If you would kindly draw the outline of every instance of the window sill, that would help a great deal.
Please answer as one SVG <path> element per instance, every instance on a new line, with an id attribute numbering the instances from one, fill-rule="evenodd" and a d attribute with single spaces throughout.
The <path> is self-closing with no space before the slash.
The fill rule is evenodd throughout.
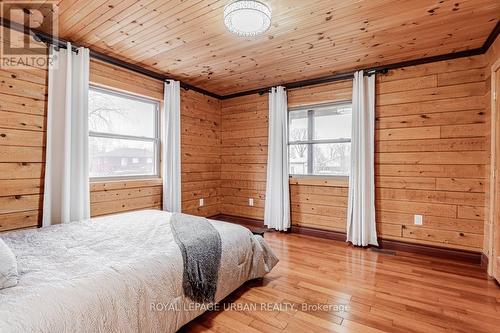
<path id="1" fill-rule="evenodd" d="M 120 189 L 144 187 L 162 186 L 163 182 L 161 178 L 158 178 L 153 178 L 129 179 L 111 179 L 113 180 L 95 179 L 90 181 L 90 191 L 100 191 Z"/>
<path id="2" fill-rule="evenodd" d="M 90 178 L 89 177 L 89 181 L 91 184 L 98 183 L 110 183 L 131 182 L 136 182 L 134 181 L 142 182 L 146 181 L 157 182 L 161 183 L 162 182 L 162 178 L 158 176 L 154 175 L 149 176 L 145 175 L 143 176 L 134 176 L 112 177 Z"/>
<path id="3" fill-rule="evenodd" d="M 317 186 L 340 187 L 349 187 L 349 177 L 345 176 L 317 176 L 305 175 L 303 176 L 290 176 L 289 183 L 291 185 L 304 185 Z"/>

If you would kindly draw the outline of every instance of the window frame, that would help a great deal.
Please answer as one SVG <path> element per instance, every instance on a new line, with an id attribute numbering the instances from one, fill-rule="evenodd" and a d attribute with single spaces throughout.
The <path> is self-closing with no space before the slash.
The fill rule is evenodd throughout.
<path id="1" fill-rule="evenodd" d="M 98 86 L 90 83 L 89 87 L 89 91 L 92 90 L 115 96 L 122 97 L 152 104 L 155 106 L 154 111 L 155 112 L 154 119 L 155 123 L 154 130 L 154 138 L 139 136 L 109 133 L 105 132 L 88 131 L 88 140 L 92 137 L 100 138 L 117 139 L 146 142 L 152 142 L 154 147 L 154 174 L 131 175 L 127 176 L 113 176 L 89 177 L 89 181 L 92 183 L 96 183 L 110 181 L 119 181 L 145 179 L 161 179 L 161 158 L 160 154 L 161 150 L 160 129 L 161 124 L 160 105 L 160 101 L 155 99 L 141 96 L 128 92 L 119 91 L 111 88 Z M 88 153 L 90 157 L 90 149 Z"/>
<path id="2" fill-rule="evenodd" d="M 307 154 L 307 174 L 289 174 L 289 178 L 315 178 L 344 179 L 348 179 L 350 175 L 339 175 L 317 174 L 312 173 L 314 169 L 313 166 L 314 160 L 313 149 L 309 149 L 315 144 L 342 143 L 352 143 L 352 137 L 349 139 L 314 139 L 314 108 L 325 108 L 348 104 L 351 104 L 351 117 L 352 115 L 352 100 L 342 100 L 328 103 L 321 103 L 289 108 L 287 116 L 288 128 L 287 138 L 288 144 L 288 153 L 290 156 L 290 146 L 300 144 L 307 145 L 308 149 Z M 290 116 L 291 112 L 295 112 L 298 111 L 306 111 L 308 123 L 307 127 L 308 131 L 308 136 L 307 140 L 290 141 L 289 137 L 290 131 Z"/>

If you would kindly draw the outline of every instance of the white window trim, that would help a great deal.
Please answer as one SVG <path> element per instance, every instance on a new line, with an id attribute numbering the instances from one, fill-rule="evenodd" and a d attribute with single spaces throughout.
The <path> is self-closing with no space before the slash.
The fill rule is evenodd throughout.
<path id="1" fill-rule="evenodd" d="M 153 142 L 154 146 L 154 158 L 155 174 L 150 174 L 123 176 L 114 176 L 92 177 L 89 178 L 90 182 L 94 183 L 110 181 L 136 180 L 143 179 L 157 179 L 161 178 L 161 171 L 160 163 L 161 165 L 160 152 L 160 102 L 154 99 L 144 97 L 125 92 L 115 90 L 94 85 L 90 85 L 90 90 L 100 91 L 109 94 L 136 100 L 148 103 L 155 105 L 155 129 L 154 138 L 141 136 L 126 135 L 91 131 L 89 129 L 89 138 L 94 137 L 116 139 L 122 139 L 134 141 L 138 141 Z"/>
<path id="2" fill-rule="evenodd" d="M 308 140 L 300 141 L 288 141 L 288 146 L 292 145 L 301 144 L 305 144 L 309 146 L 307 147 L 312 147 L 313 144 L 332 143 L 351 143 L 353 139 L 337 139 L 315 140 L 312 137 L 314 130 L 312 124 L 312 112 L 308 112 Z M 350 175 L 339 175 L 317 174 L 312 173 L 313 167 L 313 150 L 308 148 L 308 174 L 290 174 L 288 178 L 320 178 L 343 179 L 348 179 Z M 315 108 L 322 108 L 329 107 L 346 104 L 352 104 L 352 100 L 342 100 L 331 103 L 323 103 L 304 106 L 295 107 L 289 109 L 288 116 L 288 122 L 290 125 L 290 113 L 296 111 L 310 111 Z"/>

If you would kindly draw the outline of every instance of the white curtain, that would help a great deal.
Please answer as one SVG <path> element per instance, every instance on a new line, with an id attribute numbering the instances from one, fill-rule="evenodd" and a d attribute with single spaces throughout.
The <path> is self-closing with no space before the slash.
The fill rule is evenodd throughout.
<path id="1" fill-rule="evenodd" d="M 288 161 L 288 121 L 287 94 L 284 87 L 279 86 L 272 89 L 269 98 L 269 132 L 268 145 L 267 176 L 266 191 L 264 224 L 269 227 L 281 231 L 286 231 L 290 226 L 289 178 Z"/>
<path id="2" fill-rule="evenodd" d="M 180 85 L 179 81 L 167 80 L 164 86 L 164 109 L 163 150 L 163 209 L 170 212 L 181 212 L 181 156 L 180 99 Z"/>
<path id="3" fill-rule="evenodd" d="M 78 52 L 73 52 L 71 44 L 67 42 L 67 48 L 57 50 L 52 46 L 51 51 L 53 61 L 49 64 L 48 85 L 48 107 L 46 157 L 44 192 L 43 217 L 42 224 L 43 226 L 90 218 L 89 183 L 88 136 L 88 101 L 89 79 L 89 49 L 79 47 Z"/>
<path id="4" fill-rule="evenodd" d="M 376 230 L 375 201 L 374 168 L 374 136 L 375 114 L 375 74 L 365 77 L 363 71 L 357 71 L 354 76 L 353 84 L 352 107 L 352 127 L 351 160 L 349 183 L 348 214 L 347 225 L 347 241 L 352 243 L 357 246 L 378 245 Z"/>

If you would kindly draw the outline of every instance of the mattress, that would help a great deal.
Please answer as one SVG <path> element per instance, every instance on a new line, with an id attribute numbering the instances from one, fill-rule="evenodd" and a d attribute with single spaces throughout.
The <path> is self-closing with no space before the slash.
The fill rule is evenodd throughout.
<path id="1" fill-rule="evenodd" d="M 147 210 L 96 218 L 38 229 L 19 231 L 2 234 L 2 238 L 16 255 L 20 277 L 18 285 L 0 291 L 0 332 L 174 332 L 207 309 L 184 296 L 182 286 L 183 260 L 178 246 L 174 240 L 169 224 L 171 213 L 155 210 Z M 216 300 L 220 301 L 248 280 L 262 277 L 271 270 L 278 260 L 262 237 L 253 235 L 249 230 L 238 225 L 216 221 L 210 221 L 221 236 L 222 254 L 217 287 Z"/>

